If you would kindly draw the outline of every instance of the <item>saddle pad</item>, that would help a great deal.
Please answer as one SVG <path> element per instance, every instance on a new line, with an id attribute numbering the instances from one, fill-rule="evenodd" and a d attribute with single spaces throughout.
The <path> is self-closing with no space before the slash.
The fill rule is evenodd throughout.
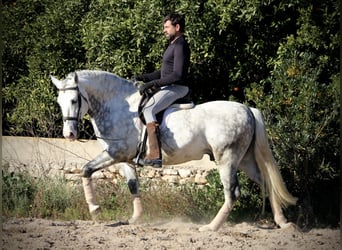
<path id="1" fill-rule="evenodd" d="M 162 115 L 162 119 L 160 118 L 158 119 L 160 124 L 161 128 L 166 126 L 167 122 L 168 115 L 171 114 L 171 113 L 181 109 L 190 109 L 194 107 L 196 105 L 192 102 L 188 102 L 190 103 L 177 103 L 173 104 L 164 111 L 161 112 L 157 115 L 161 114 Z"/>
<path id="2" fill-rule="evenodd" d="M 184 109 L 190 109 L 194 107 L 196 105 L 192 102 L 188 102 L 190 103 L 176 103 L 172 104 L 169 108 Z"/>

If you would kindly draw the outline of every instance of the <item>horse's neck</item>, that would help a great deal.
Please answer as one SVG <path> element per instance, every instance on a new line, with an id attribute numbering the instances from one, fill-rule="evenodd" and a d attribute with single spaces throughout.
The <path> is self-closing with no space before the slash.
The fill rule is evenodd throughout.
<path id="1" fill-rule="evenodd" d="M 100 123 L 104 119 L 108 119 L 109 115 L 112 121 L 120 119 L 131 119 L 138 114 L 136 114 L 140 98 L 137 90 L 133 84 L 129 84 L 123 79 L 110 75 L 93 79 L 89 78 L 80 79 L 79 83 L 79 87 L 86 93 L 88 97 L 89 109 L 88 114 L 94 119 L 96 123 Z"/>
<path id="2" fill-rule="evenodd" d="M 80 75 L 79 86 L 84 89 L 84 90 L 88 95 L 90 100 L 96 100 L 99 102 L 104 102 L 113 98 L 120 99 L 134 95 L 137 91 L 133 84 L 130 83 L 124 79 L 116 76 L 112 74 L 104 72 L 96 74 L 86 73 L 86 72 Z"/>

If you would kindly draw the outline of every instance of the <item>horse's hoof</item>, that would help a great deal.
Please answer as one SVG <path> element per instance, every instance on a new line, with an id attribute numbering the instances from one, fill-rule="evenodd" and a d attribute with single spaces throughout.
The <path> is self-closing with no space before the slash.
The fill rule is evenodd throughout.
<path id="1" fill-rule="evenodd" d="M 198 230 L 201 232 L 208 232 L 217 231 L 213 229 L 208 225 L 207 225 L 200 227 Z"/>
<path id="2" fill-rule="evenodd" d="M 129 219 L 128 222 L 129 225 L 136 224 L 137 223 L 139 218 L 135 218 L 133 217 Z"/>
<path id="3" fill-rule="evenodd" d="M 93 207 L 90 211 L 90 212 L 92 219 L 93 220 L 95 221 L 100 213 L 101 211 L 101 210 L 100 206 L 97 205 Z"/>
<path id="4" fill-rule="evenodd" d="M 279 224 L 279 226 L 281 229 L 293 231 L 301 231 L 301 229 L 295 224 L 291 222 L 287 223 L 285 223 Z"/>

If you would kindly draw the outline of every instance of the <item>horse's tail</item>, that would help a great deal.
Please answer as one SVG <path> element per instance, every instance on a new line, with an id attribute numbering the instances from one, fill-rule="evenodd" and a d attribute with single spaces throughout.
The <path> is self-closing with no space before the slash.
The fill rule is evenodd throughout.
<path id="1" fill-rule="evenodd" d="M 289 205 L 296 205 L 297 198 L 293 197 L 288 191 L 285 185 L 281 175 L 270 148 L 266 131 L 263 117 L 261 113 L 258 109 L 250 108 L 255 118 L 255 139 L 254 152 L 255 158 L 262 175 L 264 181 L 269 192 L 278 204 L 281 204 L 282 207 L 286 207 Z"/>

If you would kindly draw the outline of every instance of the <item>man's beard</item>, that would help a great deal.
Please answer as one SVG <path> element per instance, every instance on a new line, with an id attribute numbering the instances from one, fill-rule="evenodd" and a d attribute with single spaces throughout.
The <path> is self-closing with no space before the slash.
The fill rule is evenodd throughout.
<path id="1" fill-rule="evenodd" d="M 174 35 L 166 35 L 167 40 L 171 42 L 177 37 Z"/>

